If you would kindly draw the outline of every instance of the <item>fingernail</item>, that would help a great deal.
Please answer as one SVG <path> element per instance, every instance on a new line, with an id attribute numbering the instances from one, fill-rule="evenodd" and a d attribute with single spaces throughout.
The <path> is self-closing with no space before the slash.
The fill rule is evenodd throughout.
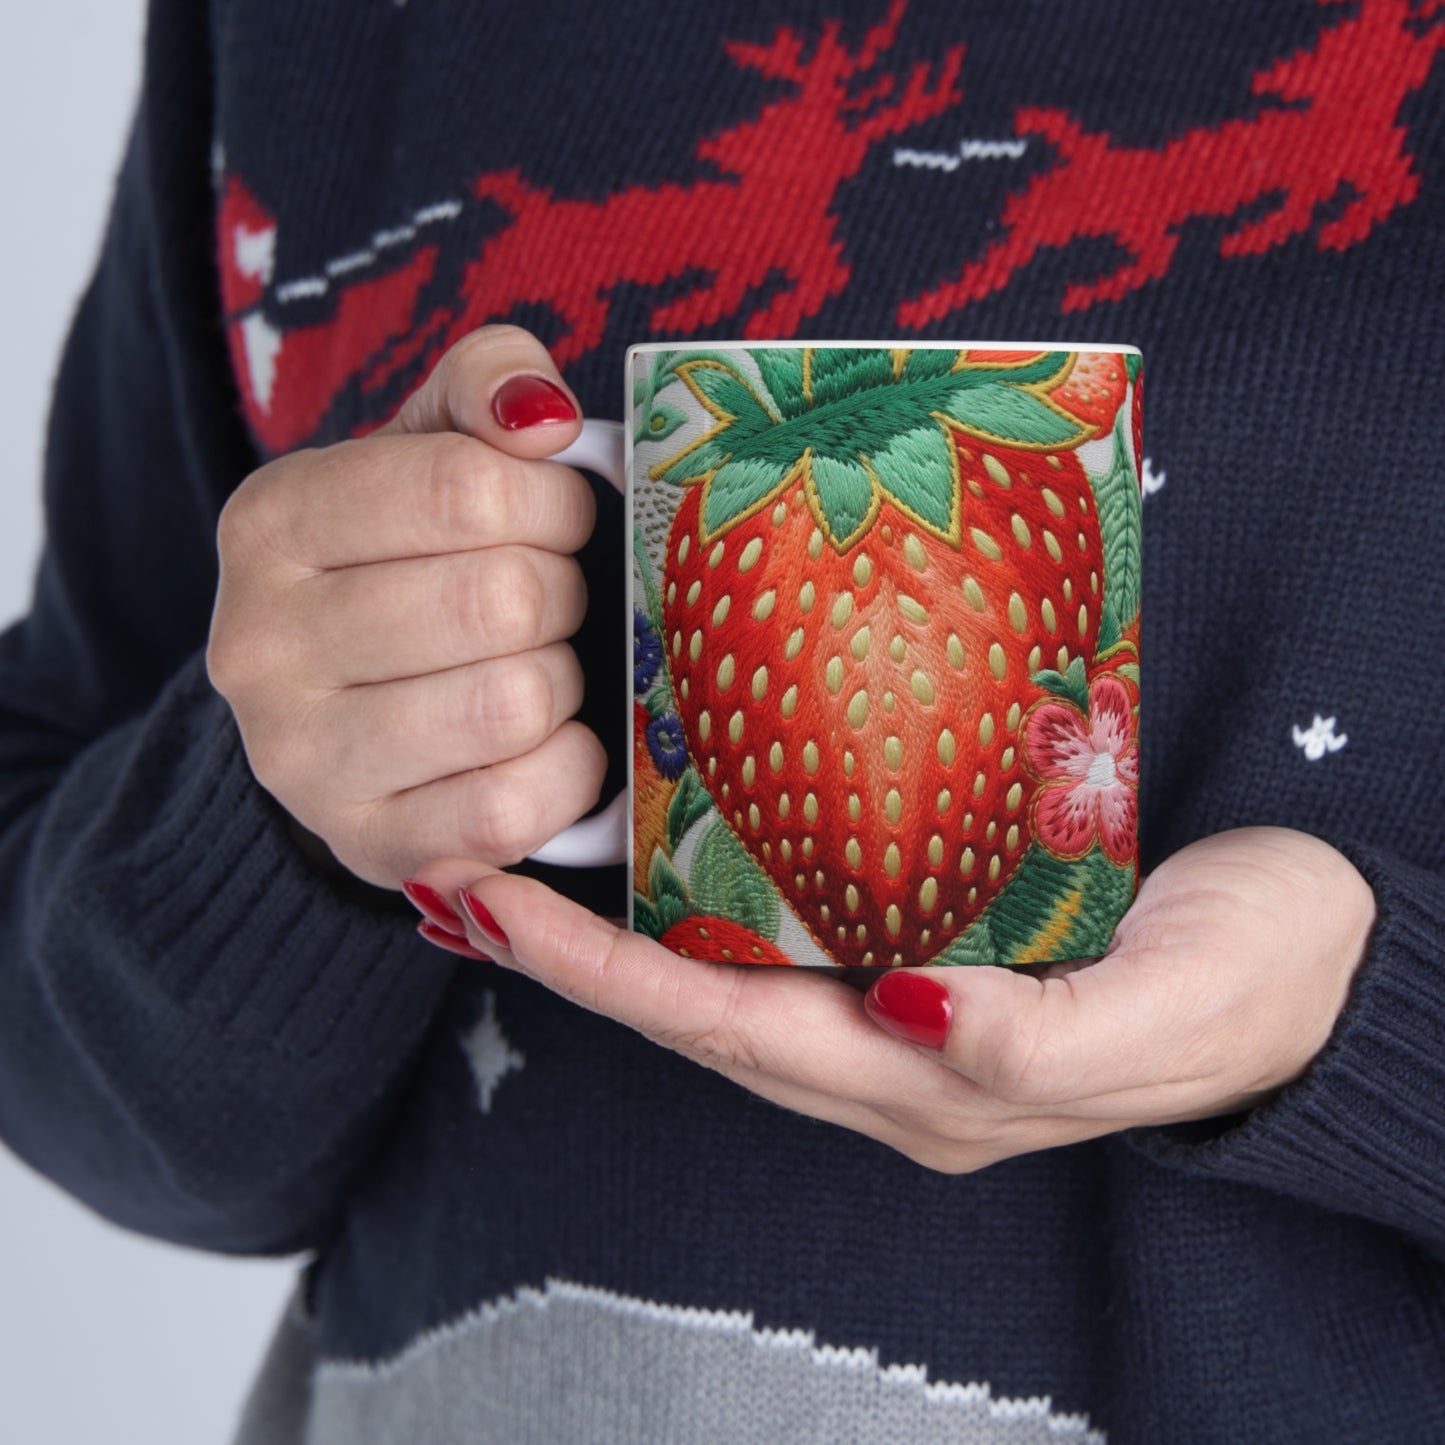
<path id="1" fill-rule="evenodd" d="M 550 380 L 534 375 L 519 375 L 510 379 L 499 388 L 493 399 L 493 412 L 499 424 L 507 430 L 521 430 L 543 423 L 572 421 L 578 417 L 577 408 L 567 393 Z"/>
<path id="2" fill-rule="evenodd" d="M 448 904 L 440 892 L 415 879 L 403 879 L 401 885 L 402 891 L 407 898 L 428 920 L 454 936 L 465 938 L 465 925 L 462 919 Z"/>
<path id="3" fill-rule="evenodd" d="M 477 961 L 492 962 L 490 956 L 475 948 L 463 938 L 459 938 L 425 918 L 417 924 L 417 930 L 422 938 L 440 948 L 463 957 Z"/>
<path id="4" fill-rule="evenodd" d="M 953 1017 L 952 1000 L 946 987 L 937 980 L 918 974 L 897 972 L 885 974 L 873 985 L 865 996 L 865 1008 L 874 1021 L 890 1033 L 906 1041 L 932 1049 L 941 1049 L 946 1041 Z"/>
<path id="5" fill-rule="evenodd" d="M 475 927 L 486 941 L 501 949 L 510 950 L 511 946 L 507 935 L 481 900 L 473 893 L 466 889 L 460 889 L 458 895 L 461 905 Z"/>

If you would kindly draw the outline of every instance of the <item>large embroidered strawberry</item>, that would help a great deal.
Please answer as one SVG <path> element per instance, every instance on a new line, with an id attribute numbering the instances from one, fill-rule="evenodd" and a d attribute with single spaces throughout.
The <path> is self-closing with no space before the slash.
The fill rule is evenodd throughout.
<path id="1" fill-rule="evenodd" d="M 1075 363 L 1068 353 L 969 356 L 952 350 L 754 349 L 755 378 L 728 356 L 684 360 L 676 370 L 716 424 L 654 474 L 688 488 L 669 532 L 662 582 L 663 643 L 688 753 L 722 817 L 826 952 L 843 965 L 921 963 L 941 952 L 1000 893 L 1028 848 L 1033 779 L 1019 757 L 1021 719 L 1047 689 L 1045 680 L 1097 655 L 1102 622 L 1103 546 L 1090 483 L 1074 449 L 1096 432 L 1053 398 Z"/>

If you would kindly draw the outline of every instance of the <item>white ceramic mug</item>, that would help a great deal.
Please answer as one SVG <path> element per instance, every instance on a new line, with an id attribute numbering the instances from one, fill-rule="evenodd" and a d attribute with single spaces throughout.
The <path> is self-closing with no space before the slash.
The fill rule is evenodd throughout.
<path id="1" fill-rule="evenodd" d="M 626 494 L 632 569 L 634 716 L 629 791 L 538 850 L 538 860 L 578 866 L 633 860 L 633 925 L 690 957 L 828 966 L 1040 961 L 1102 952 L 1137 880 L 1141 361 L 1134 348 L 1056 344 L 788 342 L 643 345 L 627 352 L 628 425 L 591 421 L 558 460 L 601 474 Z"/>

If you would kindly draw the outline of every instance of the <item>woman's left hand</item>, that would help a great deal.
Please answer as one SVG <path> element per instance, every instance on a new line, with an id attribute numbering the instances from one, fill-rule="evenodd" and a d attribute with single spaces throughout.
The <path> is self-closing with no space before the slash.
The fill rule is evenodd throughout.
<path id="1" fill-rule="evenodd" d="M 591 914 L 535 881 L 448 859 L 429 864 L 420 879 L 445 898 L 471 906 L 466 925 L 471 945 L 586 1008 L 603 1013 L 781 1105 L 874 1137 L 933 1170 L 965 1173 L 1009 1157 L 1130 1128 L 1233 1113 L 1261 1103 L 1304 1071 L 1331 1034 L 1374 924 L 1374 898 L 1366 881 L 1339 852 L 1309 835 L 1284 829 L 1254 828 L 1219 834 L 1182 849 L 1147 878 L 1103 959 L 1024 972 L 995 967 L 894 970 L 863 995 L 837 978 L 802 969 L 736 966 L 688 960 Z"/>

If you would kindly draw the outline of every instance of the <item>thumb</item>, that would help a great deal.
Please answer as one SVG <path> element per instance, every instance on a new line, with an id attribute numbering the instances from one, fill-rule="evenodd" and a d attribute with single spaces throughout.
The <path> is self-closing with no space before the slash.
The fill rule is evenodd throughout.
<path id="1" fill-rule="evenodd" d="M 1090 1098 L 1134 1085 L 1141 1055 L 1159 1021 L 1158 997 L 1130 977 L 1130 970 L 1113 956 L 1076 971 L 1039 976 L 999 967 L 963 969 L 895 970 L 879 978 L 865 999 L 868 1014 L 884 1029 L 913 1043 L 937 1050 L 945 1063 L 1000 1101 L 1022 1106 L 1047 1107 Z"/>
<path id="2" fill-rule="evenodd" d="M 528 460 L 545 458 L 569 445 L 580 431 L 581 409 L 542 343 L 530 333 L 512 325 L 483 326 L 456 343 L 442 358 L 420 388 L 409 397 L 395 417 L 380 431 L 397 434 L 455 431 L 475 438 L 509 455 Z"/>

